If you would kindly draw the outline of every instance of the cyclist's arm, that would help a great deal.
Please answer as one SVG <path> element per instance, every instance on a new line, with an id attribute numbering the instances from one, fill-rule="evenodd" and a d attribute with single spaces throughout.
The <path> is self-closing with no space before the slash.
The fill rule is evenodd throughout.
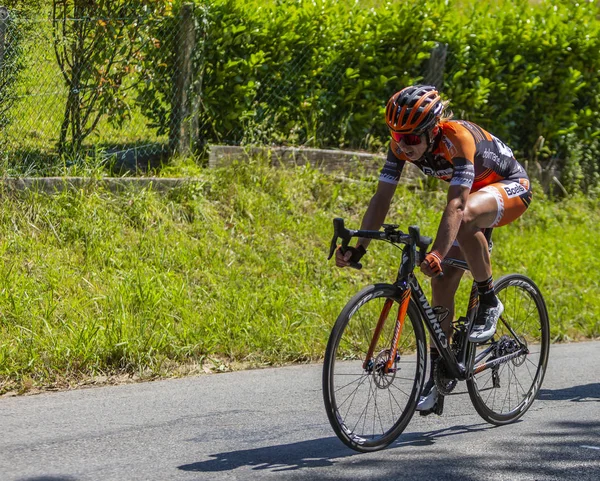
<path id="1" fill-rule="evenodd" d="M 440 254 L 442 258 L 448 253 L 459 231 L 470 192 L 474 182 L 475 174 L 474 161 L 476 149 L 476 145 L 472 135 L 464 129 L 457 132 L 451 132 L 447 135 L 454 146 L 454 155 L 451 161 L 453 165 L 453 173 L 447 197 L 447 201 L 432 249 Z"/>
<path id="2" fill-rule="evenodd" d="M 377 189 L 370 201 L 366 212 L 363 217 L 361 225 L 361 230 L 378 230 L 384 222 L 390 207 L 391 201 L 396 189 L 396 184 L 382 181 L 379 181 Z M 371 240 L 363 238 L 358 238 L 357 247 L 360 246 L 367 248 Z"/>

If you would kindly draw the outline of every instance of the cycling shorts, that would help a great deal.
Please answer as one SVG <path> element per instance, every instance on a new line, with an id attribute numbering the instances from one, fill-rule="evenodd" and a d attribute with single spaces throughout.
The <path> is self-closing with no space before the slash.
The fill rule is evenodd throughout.
<path id="1" fill-rule="evenodd" d="M 525 178 L 517 179 L 505 179 L 481 188 L 478 192 L 490 192 L 496 199 L 498 212 L 495 221 L 490 227 L 498 227 L 503 226 L 515 220 L 523 214 L 529 206 L 532 198 L 532 193 L 529 179 Z"/>

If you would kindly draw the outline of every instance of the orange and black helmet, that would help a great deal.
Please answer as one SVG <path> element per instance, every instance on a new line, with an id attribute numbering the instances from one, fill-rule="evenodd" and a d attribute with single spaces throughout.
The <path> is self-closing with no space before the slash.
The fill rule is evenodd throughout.
<path id="1" fill-rule="evenodd" d="M 416 85 L 407 87 L 393 95 L 388 101 L 386 109 L 386 121 L 389 128 L 394 132 L 408 134 L 422 134 L 435 125 L 441 116 L 444 106 L 440 96 L 435 87 L 424 85 Z"/>

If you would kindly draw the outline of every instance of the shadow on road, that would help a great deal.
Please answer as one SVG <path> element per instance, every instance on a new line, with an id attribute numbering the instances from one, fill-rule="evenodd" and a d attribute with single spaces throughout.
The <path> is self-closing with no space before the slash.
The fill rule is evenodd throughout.
<path id="1" fill-rule="evenodd" d="M 540 389 L 537 399 L 555 401 L 568 400 L 574 402 L 600 402 L 600 383 L 590 383 L 590 384 L 558 389 Z"/>
<path id="2" fill-rule="evenodd" d="M 281 445 L 213 454 L 208 460 L 179 466 L 178 470 L 200 473 L 211 473 L 218 480 L 216 472 L 227 472 L 243 468 L 274 473 L 288 472 L 287 479 L 313 479 L 318 472 L 318 479 L 336 481 L 348 478 L 349 469 L 360 473 L 369 472 L 370 479 L 377 480 L 397 479 L 399 475 L 406 481 L 431 479 L 433 468 L 437 479 L 468 481 L 480 480 L 483 471 L 492 479 L 511 479 L 505 477 L 507 470 L 518 469 L 520 479 L 536 479 L 568 481 L 597 481 L 600 477 L 600 465 L 597 451 L 600 422 L 559 421 L 548 424 L 546 431 L 519 432 L 518 437 L 493 436 L 474 453 L 462 451 L 459 455 L 447 450 L 449 444 L 441 441 L 446 437 L 479 431 L 499 429 L 503 431 L 510 428 L 495 428 L 487 424 L 465 425 L 427 432 L 407 433 L 386 449 L 386 455 L 362 455 L 347 448 L 335 437 L 316 439 Z M 322 468 L 337 465 L 338 469 L 311 472 L 309 468 Z M 516 445 L 522 453 L 516 465 L 513 453 Z M 421 449 L 402 449 L 411 446 Z M 439 441 L 442 449 L 436 445 Z"/>
<path id="3" fill-rule="evenodd" d="M 325 467 L 334 465 L 336 460 L 360 454 L 348 448 L 336 437 L 329 437 L 288 444 L 214 454 L 209 460 L 179 466 L 179 470 L 197 472 L 213 472 L 233 470 L 243 466 L 251 467 L 255 470 L 290 471 L 305 468 Z M 449 436 L 488 429 L 493 427 L 484 423 L 470 426 L 456 426 L 451 428 L 427 432 L 409 433 L 403 435 L 395 442 L 386 449 L 391 450 L 408 446 L 429 446 L 435 443 L 436 439 Z"/>

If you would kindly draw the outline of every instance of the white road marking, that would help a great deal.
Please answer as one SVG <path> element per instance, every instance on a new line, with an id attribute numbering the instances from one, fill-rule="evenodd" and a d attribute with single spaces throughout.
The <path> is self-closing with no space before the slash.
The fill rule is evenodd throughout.
<path id="1" fill-rule="evenodd" d="M 600 447 L 599 446 L 595 446 L 581 445 L 580 447 L 588 449 L 599 450 L 600 450 Z"/>

